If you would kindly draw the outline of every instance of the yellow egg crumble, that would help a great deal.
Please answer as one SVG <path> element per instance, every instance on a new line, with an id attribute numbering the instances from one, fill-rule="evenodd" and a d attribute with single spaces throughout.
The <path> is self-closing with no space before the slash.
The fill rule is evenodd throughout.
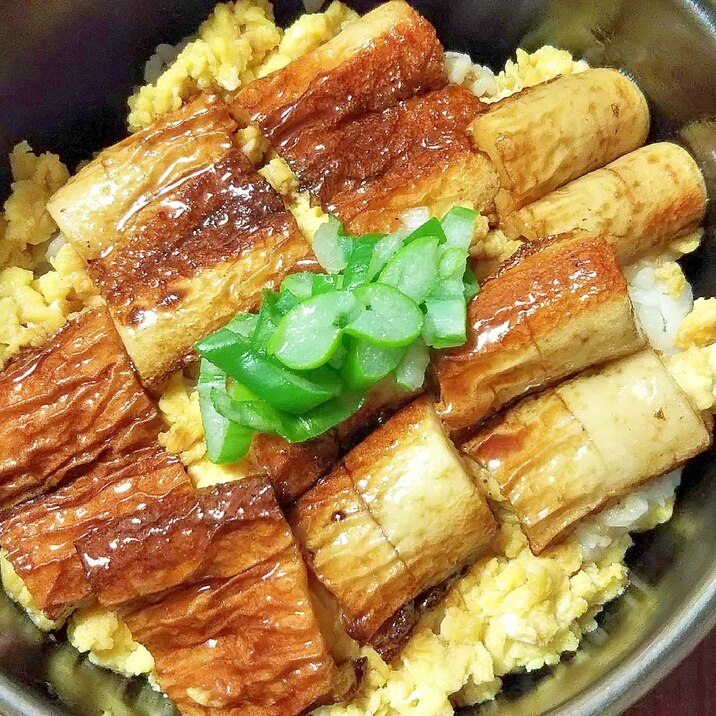
<path id="1" fill-rule="evenodd" d="M 266 0 L 237 0 L 237 2 L 219 4 L 198 30 L 196 38 L 187 44 L 164 72 L 155 80 L 138 89 L 129 100 L 130 113 L 128 119 L 129 128 L 133 131 L 146 127 L 159 116 L 180 107 L 182 102 L 198 90 L 211 89 L 231 93 L 242 85 L 283 67 L 294 59 L 329 40 L 358 15 L 340 2 L 333 2 L 325 12 L 303 16 L 284 32 L 274 23 L 272 5 Z"/>

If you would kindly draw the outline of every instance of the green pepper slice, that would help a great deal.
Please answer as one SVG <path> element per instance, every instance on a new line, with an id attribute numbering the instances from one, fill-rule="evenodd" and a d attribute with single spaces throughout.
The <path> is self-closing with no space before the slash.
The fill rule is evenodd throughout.
<path id="1" fill-rule="evenodd" d="M 279 361 L 271 356 L 261 354 L 254 349 L 246 338 L 225 329 L 223 329 L 199 342 L 196 346 L 197 351 L 205 358 L 244 385 L 255 394 L 276 408 L 291 413 L 301 413 L 312 409 L 338 394 L 341 387 L 340 379 L 336 373 L 327 367 L 322 368 L 300 375 L 283 366 Z"/>

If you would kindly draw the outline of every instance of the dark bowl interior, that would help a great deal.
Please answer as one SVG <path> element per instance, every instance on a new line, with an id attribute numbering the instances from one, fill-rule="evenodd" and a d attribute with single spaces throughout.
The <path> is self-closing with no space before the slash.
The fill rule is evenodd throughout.
<path id="1" fill-rule="evenodd" d="M 4 157 L 17 141 L 27 138 L 34 148 L 55 151 L 72 166 L 123 135 L 128 94 L 141 79 L 143 66 L 157 44 L 175 42 L 195 29 L 217 0 L 81 0 L 1 0 L 0 14 L 0 154 Z M 682 0 L 425 0 L 414 3 L 436 26 L 447 48 L 469 52 L 476 60 L 498 68 L 517 47 L 532 49 L 547 43 L 568 49 L 595 65 L 617 66 L 629 73 L 644 90 L 652 106 L 653 138 L 671 138 L 685 143 L 699 160 L 712 192 L 716 182 L 716 14 L 711 3 Z M 716 622 L 716 532 L 711 528 L 716 500 L 715 455 L 706 455 L 689 466 L 679 491 L 676 515 L 668 524 L 640 537 L 629 555 L 633 586 L 602 614 L 600 630 L 586 639 L 580 652 L 553 668 L 507 678 L 504 694 L 494 703 L 477 710 L 482 714 L 607 714 L 620 712 L 674 666 Z M 33 716 L 43 714 L 171 714 L 171 705 L 138 680 L 129 681 L 96 668 L 57 638 L 42 634 L 5 598 L 0 596 L 0 713 L 10 716 Z M 686 264 L 697 295 L 716 295 L 713 207 L 705 244 Z M 300 1 L 277 2 L 277 19 L 286 24 L 302 10 Z M 8 165 L 3 161 L 0 170 L 7 191 Z M 361 11 L 376 3 L 349 2 Z"/>

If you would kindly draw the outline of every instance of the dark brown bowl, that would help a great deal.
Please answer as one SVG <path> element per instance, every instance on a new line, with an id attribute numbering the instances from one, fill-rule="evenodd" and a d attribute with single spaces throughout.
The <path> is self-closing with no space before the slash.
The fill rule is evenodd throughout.
<path id="1" fill-rule="evenodd" d="M 196 28 L 216 0 L 83 0 L 3 0 L 0 4 L 0 152 L 3 157 L 16 142 L 27 137 L 34 148 L 55 151 L 72 165 L 123 134 L 127 97 L 140 80 L 144 63 L 159 42 L 175 42 Z M 628 556 L 633 582 L 627 593 L 603 612 L 600 631 L 586 639 L 579 652 L 553 669 L 508 677 L 504 695 L 478 712 L 532 716 L 547 713 L 564 716 L 618 714 L 672 669 L 716 623 L 716 530 L 712 529 L 716 505 L 716 460 L 708 454 L 688 466 L 679 492 L 675 516 L 668 524 L 640 537 Z M 712 3 L 683 0 L 426 0 L 413 3 L 434 22 L 447 48 L 470 52 L 475 60 L 497 67 L 519 46 L 530 49 L 548 43 L 570 50 L 593 64 L 621 67 L 637 81 L 652 103 L 654 139 L 667 137 L 685 142 L 698 158 L 711 189 L 716 181 L 716 18 Z M 174 712 L 169 703 L 138 680 L 128 681 L 92 666 L 58 638 L 39 633 L 10 601 L 0 596 L 0 712 L 6 716 L 42 716 L 69 714 L 157 715 Z M 704 247 L 688 261 L 687 271 L 698 295 L 716 295 L 713 209 Z M 286 23 L 302 9 L 299 1 L 277 2 L 277 19 Z M 375 3 L 353 2 L 361 11 Z M 8 166 L 0 168 L 7 181 Z"/>

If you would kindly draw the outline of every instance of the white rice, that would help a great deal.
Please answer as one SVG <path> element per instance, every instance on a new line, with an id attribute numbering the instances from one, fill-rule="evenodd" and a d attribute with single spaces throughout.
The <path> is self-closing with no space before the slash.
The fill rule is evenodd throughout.
<path id="1" fill-rule="evenodd" d="M 420 227 L 430 219 L 429 209 L 424 206 L 419 206 L 405 211 L 400 217 L 405 228 L 411 232 Z"/>
<path id="2" fill-rule="evenodd" d="M 677 469 L 649 483 L 643 487 L 629 494 L 617 503 L 601 512 L 584 519 L 575 530 L 575 535 L 581 544 L 584 561 L 597 561 L 613 542 L 631 532 L 638 532 L 653 527 L 653 522 L 648 518 L 655 508 L 665 506 L 671 501 L 680 482 L 683 468 Z"/>
<path id="3" fill-rule="evenodd" d="M 625 275 L 629 284 L 629 294 L 632 301 L 637 319 L 651 345 L 666 356 L 670 356 L 677 352 L 674 343 L 679 324 L 693 308 L 693 294 L 690 284 L 686 282 L 683 290 L 678 297 L 672 297 L 665 283 L 656 279 L 655 272 L 656 264 L 653 259 L 645 259 L 625 269 Z"/>
<path id="4" fill-rule="evenodd" d="M 474 63 L 469 55 L 462 53 L 447 51 L 445 55 L 445 64 L 449 82 L 466 86 L 474 94 L 478 97 L 485 98 L 498 95 L 500 90 L 496 77 L 492 70 L 488 67 Z"/>
<path id="5" fill-rule="evenodd" d="M 48 264 L 54 260 L 61 249 L 68 241 L 64 234 L 59 233 L 48 243 L 45 253 L 45 259 Z"/>

